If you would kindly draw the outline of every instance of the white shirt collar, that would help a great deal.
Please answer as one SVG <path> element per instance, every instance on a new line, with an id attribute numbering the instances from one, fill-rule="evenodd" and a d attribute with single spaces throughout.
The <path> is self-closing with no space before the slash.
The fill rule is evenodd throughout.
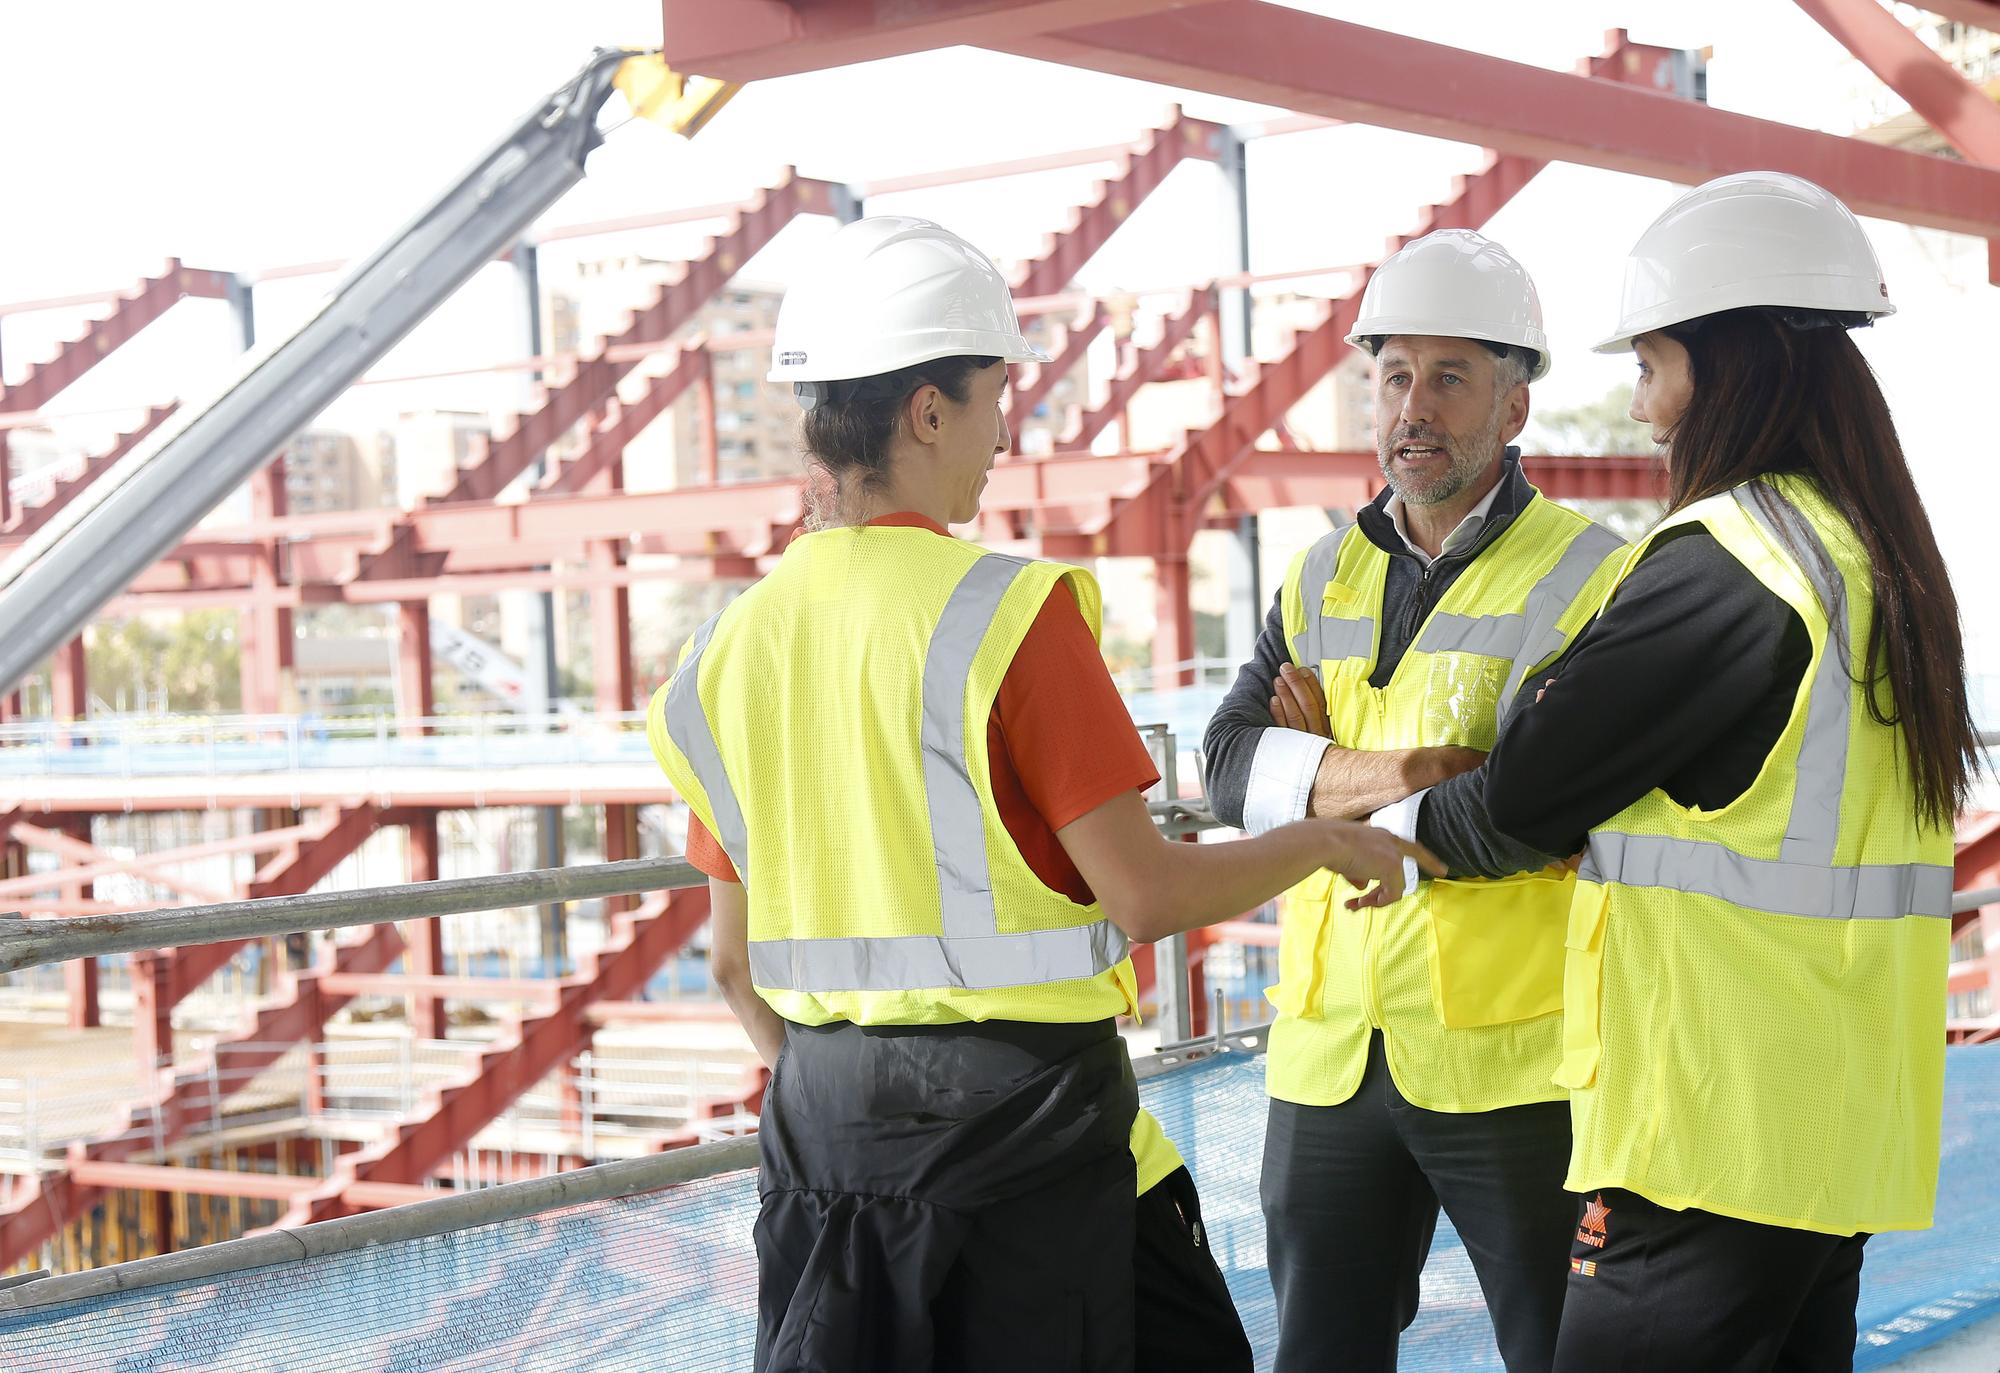
<path id="1" fill-rule="evenodd" d="M 1507 477 L 1504 469 L 1487 493 L 1446 537 L 1441 544 L 1441 555 L 1450 553 L 1476 540 Z M 1434 560 L 1411 540 L 1406 525 L 1404 501 L 1399 494 L 1392 494 L 1384 509 L 1396 533 L 1424 567 L 1429 567 Z"/>

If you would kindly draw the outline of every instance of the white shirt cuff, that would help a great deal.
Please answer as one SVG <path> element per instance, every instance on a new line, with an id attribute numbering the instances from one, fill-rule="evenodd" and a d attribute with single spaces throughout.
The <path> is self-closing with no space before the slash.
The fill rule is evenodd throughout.
<path id="1" fill-rule="evenodd" d="M 1321 759 L 1332 741 L 1313 733 L 1279 727 L 1265 728 L 1259 739 L 1246 788 L 1243 818 L 1245 832 L 1256 835 L 1304 818 Z"/>
<path id="2" fill-rule="evenodd" d="M 1369 816 L 1368 823 L 1372 826 L 1384 829 L 1407 841 L 1415 842 L 1417 825 L 1423 800 L 1427 793 L 1427 788 L 1388 806 L 1382 807 Z M 1414 858 L 1405 858 L 1404 863 L 1404 892 L 1413 892 L 1416 888 L 1420 875 Z"/>

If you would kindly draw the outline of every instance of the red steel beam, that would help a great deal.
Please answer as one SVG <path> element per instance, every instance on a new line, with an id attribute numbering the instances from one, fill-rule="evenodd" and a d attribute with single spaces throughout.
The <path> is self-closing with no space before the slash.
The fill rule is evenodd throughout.
<path id="1" fill-rule="evenodd" d="M 68 865 L 54 872 L 24 878 L 0 880 L 0 901 L 13 901 L 30 894 L 21 883 L 75 883 L 115 874 L 133 874 L 203 903 L 221 903 L 234 898 L 160 869 L 176 861 L 170 856 L 145 855 L 126 860 L 113 858 L 88 841 L 54 830 L 16 821 L 9 831 L 13 838 L 29 846 L 52 852 Z"/>
<path id="2" fill-rule="evenodd" d="M 182 1138 L 194 1124 L 211 1116 L 221 1103 L 212 1099 L 218 1089 L 223 1100 L 250 1084 L 256 1072 L 278 1060 L 290 1046 L 315 1033 L 349 998 L 322 992 L 316 971 L 293 978 L 290 997 L 260 1008 L 245 1031 L 217 1045 L 209 1059 L 226 1057 L 231 1071 L 211 1085 L 204 1062 L 179 1071 L 163 1099 L 138 1099 L 106 1137 L 73 1145 L 63 1168 L 38 1175 L 0 1210 L 0 1271 L 13 1266 L 98 1202 L 103 1188 L 77 1179 L 71 1168 L 75 1162 L 122 1162 L 153 1147 L 156 1136 L 164 1146 Z M 402 939 L 395 925 L 377 925 L 359 942 L 336 944 L 329 969 L 339 972 L 377 972 L 389 967 L 402 952 Z"/>
<path id="3" fill-rule="evenodd" d="M 1162 337 L 1146 348 L 1134 350 L 1127 367 L 1112 379 L 1104 401 L 1080 414 L 1077 423 L 1064 432 L 1057 442 L 1065 448 L 1085 448 L 1125 410 L 1140 389 L 1157 378 L 1175 351 L 1190 338 L 1200 321 L 1216 308 L 1216 293 L 1212 288 L 1192 293 L 1184 306 L 1164 321 Z"/>
<path id="4" fill-rule="evenodd" d="M 1259 367 L 1255 381 L 1228 401 L 1220 418 L 1203 430 L 1191 433 L 1169 454 L 1142 491 L 1115 498 L 1107 512 L 1072 525 L 1051 522 L 1042 528 L 1043 548 L 1055 556 L 1147 556 L 1183 559 L 1198 520 L 1216 493 L 1265 432 L 1269 432 L 1349 351 L 1344 339 L 1359 311 L 1360 287 L 1348 296 L 1331 303 L 1320 324 L 1297 333 L 1287 351 L 1276 361 Z M 1537 174 L 1545 163 L 1500 155 L 1479 173 L 1458 179 L 1453 200 L 1426 208 L 1415 230 L 1390 242 L 1390 250 L 1440 228 L 1479 228 Z"/>
<path id="5" fill-rule="evenodd" d="M 664 55 L 676 69 L 745 82 L 963 44 L 988 44 L 1007 37 L 1099 19 L 1128 18 L 1166 9 L 1184 0 L 904 0 L 732 0 L 725 5 L 708 0 L 663 0 Z"/>
<path id="6" fill-rule="evenodd" d="M 98 856 L 83 869 L 62 874 L 66 879 L 99 877 L 128 873 L 151 874 L 159 867 L 198 859 L 242 852 L 262 852 L 280 848 L 293 841 L 321 833 L 321 826 L 301 825 L 251 834 L 231 839 L 205 842 L 151 853 L 130 860 L 112 859 L 88 845 L 25 822 L 15 821 L 9 831 L 13 837 L 32 846 L 44 847 L 56 852 L 80 856 L 80 849 L 88 848 Z M 48 880 L 41 875 L 0 881 L 0 900 L 27 890 L 22 884 Z M 161 878 L 161 885 L 177 885 L 172 880 Z"/>
<path id="7" fill-rule="evenodd" d="M 130 1189 L 290 1202 L 294 1196 L 317 1185 L 317 1178 L 249 1170 L 241 1171 L 83 1159 L 72 1162 L 68 1170 L 72 1179 L 80 1185 L 101 1189 Z"/>
<path id="8" fill-rule="evenodd" d="M 253 878 L 246 891 L 246 899 L 297 894 L 308 890 L 351 854 L 381 825 L 391 822 L 374 802 L 365 802 L 350 809 L 341 810 L 309 836 L 302 837 L 295 855 L 276 858 Z M 253 941 L 245 939 L 180 948 L 174 952 L 170 1005 L 176 1005 Z"/>
<path id="9" fill-rule="evenodd" d="M 1011 384 L 1004 411 L 1014 439 L 1014 452 L 1018 453 L 1021 429 L 1034 411 L 1061 380 L 1082 363 L 1090 345 L 1110 322 L 1109 312 L 1102 301 L 1097 301 L 1085 321 L 1061 326 L 1061 336 L 1055 340 L 1050 363 L 1037 365 L 1031 376 Z"/>
<path id="10" fill-rule="evenodd" d="M 733 217 L 728 230 L 710 241 L 702 255 L 683 265 L 678 277 L 664 285 L 618 336 L 604 339 L 598 356 L 580 359 L 568 379 L 546 389 L 538 408 L 515 417 L 509 430 L 494 437 L 483 459 L 465 471 L 451 490 L 427 502 L 433 504 L 490 499 L 538 458 L 555 440 L 609 397 L 619 381 L 637 365 L 638 357 L 613 359 L 602 351 L 616 345 L 657 342 L 672 336 L 735 275 L 736 271 L 800 213 L 832 214 L 835 187 L 830 183 L 788 175 L 776 186 L 764 192 Z"/>
<path id="11" fill-rule="evenodd" d="M 326 991 L 349 997 L 370 995 L 401 996 L 414 993 L 457 999 L 479 999 L 536 1001 L 554 998 L 560 990 L 559 984 L 552 979 L 487 977 L 408 973 L 328 973 L 321 977 L 321 985 Z"/>
<path id="12" fill-rule="evenodd" d="M 185 267 L 175 258 L 159 276 L 146 279 L 119 297 L 111 314 L 86 326 L 82 334 L 62 346 L 54 357 L 32 368 L 22 381 L 10 387 L 0 387 L 0 411 L 37 410 L 186 296 L 226 299 L 230 280 L 228 274 Z"/>
<path id="13" fill-rule="evenodd" d="M 1227 520 L 1266 509 L 1290 507 L 1351 508 L 1373 498 L 1383 486 L 1377 454 L 1369 452 L 1316 452 L 1255 450 L 1240 462 L 1220 489 L 1220 516 Z M 1664 495 L 1664 470 L 1655 459 L 1642 457 L 1565 457 L 1523 456 L 1523 470 L 1544 496 L 1557 501 L 1600 500 L 1661 500 Z"/>
<path id="14" fill-rule="evenodd" d="M 2000 4 L 1990 0 L 1921 0 L 1919 7 L 1956 22 L 2000 33 Z"/>
<path id="15" fill-rule="evenodd" d="M 1835 192 L 1857 213 L 1983 237 L 2000 233 L 2000 171 L 1745 116 L 1619 82 L 1557 72 L 1251 0 L 1218 0 L 1136 20 L 1069 26 L 1061 32 L 986 44 L 1029 57 L 1492 148 L 1521 157 L 1564 161 L 1685 183 L 1745 169 L 1768 168 L 1799 174 Z"/>
<path id="16" fill-rule="evenodd" d="M 712 367 L 711 356 L 703 340 L 679 347 L 667 370 L 651 379 L 642 395 L 629 404 L 618 403 L 616 415 L 594 427 L 587 445 L 531 495 L 531 499 L 582 492 L 595 476 L 621 457 L 626 447 L 663 413 L 692 385 L 709 377 Z"/>
<path id="17" fill-rule="evenodd" d="M 406 1123 L 381 1142 L 340 1158 L 332 1175 L 311 1193 L 296 1200 L 277 1224 L 287 1226 L 333 1218 L 364 1206 L 363 1198 L 347 1191 L 354 1182 L 420 1183 L 442 1161 L 466 1145 L 524 1092 L 579 1051 L 592 1033 L 585 1014 L 594 1002 L 629 998 L 708 918 L 708 899 L 705 887 L 654 893 L 638 911 L 613 915 L 615 934 L 600 953 L 583 955 L 578 976 L 560 980 L 559 1005 L 548 1013 L 517 1018 L 514 1032 L 483 1051 L 473 1080 L 426 1093 L 430 1110 L 422 1119 Z"/>
<path id="18" fill-rule="evenodd" d="M 504 505 L 469 504 L 421 509 L 407 514 L 408 546 L 418 558 L 439 558 L 446 571 L 433 577 L 336 584 L 322 580 L 358 551 L 367 537 L 330 526 L 331 532 L 290 544 L 294 568 L 307 585 L 278 589 L 299 603 L 396 601 L 450 590 L 470 594 L 513 586 L 588 588 L 684 574 L 673 569 L 570 569 L 540 574 L 525 570 L 538 561 L 585 558 L 590 543 L 643 531 L 641 551 L 693 558 L 729 555 L 762 559 L 780 549 L 772 528 L 797 519 L 799 481 L 787 478 L 649 492 L 598 492 Z M 995 466 L 984 500 L 989 510 L 1038 512 L 1060 502 L 1094 502 L 1135 495 L 1151 471 L 1147 455 L 1058 454 L 1012 461 Z M 174 604 L 241 604 L 253 594 L 248 583 L 254 551 L 246 544 L 207 567 L 214 579 L 196 583 L 175 563 L 142 577 L 120 606 L 135 609 Z M 1301 396 L 1344 352 L 1344 322 L 1321 327 L 1325 354 L 1284 384 Z M 1574 459 L 1577 474 L 1610 473 L 1616 486 L 1627 459 Z M 1260 368 L 1260 384 L 1285 376 L 1282 363 Z M 451 575 L 460 566 L 480 566 L 479 574 Z M 1257 434 L 1237 434 L 1248 450 Z"/>
<path id="19" fill-rule="evenodd" d="M 85 1160 L 71 1164 L 70 1173 L 82 1184 L 101 1189 L 128 1189 L 288 1202 L 319 1184 L 316 1176 L 272 1173 L 255 1170 L 234 1171 L 171 1165 Z M 414 1184 L 354 1183 L 349 1192 L 366 1206 L 385 1207 L 432 1199 L 442 1194 L 436 1189 Z"/>
<path id="20" fill-rule="evenodd" d="M 1954 67 L 1874 0 L 1796 0 L 1797 4 L 1969 159 L 1990 167 L 2000 167 L 2000 105 L 1966 79 Z"/>
<path id="21" fill-rule="evenodd" d="M 149 408 L 141 424 L 133 430 L 120 436 L 109 450 L 88 460 L 76 476 L 56 482 L 49 499 L 38 504 L 20 508 L 4 532 L 0 532 L 0 543 L 18 542 L 27 538 L 145 439 L 178 408 L 178 402 Z"/>
<path id="22" fill-rule="evenodd" d="M 1192 118 L 1177 110 L 1168 126 L 1154 131 L 1119 159 L 1115 174 L 1098 182 L 1083 205 L 1072 211 L 1071 222 L 1062 232 L 1048 237 L 1038 257 L 1015 272 L 1011 284 L 1015 294 L 1025 297 L 1049 296 L 1065 288 L 1080 270 L 1182 160 L 1191 157 L 1214 161 L 1221 157 L 1227 132 L 1222 126 Z"/>

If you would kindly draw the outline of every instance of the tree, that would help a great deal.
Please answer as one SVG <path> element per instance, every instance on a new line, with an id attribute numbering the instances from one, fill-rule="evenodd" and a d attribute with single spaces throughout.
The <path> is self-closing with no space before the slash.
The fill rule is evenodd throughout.
<path id="1" fill-rule="evenodd" d="M 237 639 L 237 612 L 227 609 L 192 611 L 167 626 L 143 617 L 99 622 L 91 627 L 86 644 L 86 673 L 91 693 L 115 705 L 122 690 L 129 698 L 164 691 L 171 710 L 178 712 L 234 712 L 241 708 L 240 649 Z"/>
<path id="2" fill-rule="evenodd" d="M 1619 386 L 1596 401 L 1573 407 L 1554 409 L 1532 415 L 1523 439 L 1523 449 L 1558 456 L 1656 456 L 1661 450 L 1652 440 L 1650 427 L 1629 418 L 1629 391 Z M 1662 513 L 1659 502 L 1647 500 L 1566 502 L 1628 540 L 1636 540 L 1656 524 Z"/>
<path id="3" fill-rule="evenodd" d="M 1649 427 L 1629 418 L 1629 392 L 1623 387 L 1614 389 L 1598 400 L 1577 406 L 1533 413 L 1523 440 L 1525 449 L 1563 456 L 1598 456 L 1613 455 L 1652 456 L 1656 451 Z"/>

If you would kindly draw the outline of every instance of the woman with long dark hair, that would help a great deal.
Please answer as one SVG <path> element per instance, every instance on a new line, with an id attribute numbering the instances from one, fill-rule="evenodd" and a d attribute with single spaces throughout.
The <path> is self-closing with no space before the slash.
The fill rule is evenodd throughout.
<path id="1" fill-rule="evenodd" d="M 1598 350 L 1637 352 L 1633 411 L 1666 453 L 1668 515 L 1632 553 L 1595 622 L 1518 710 L 1483 768 L 1445 786 L 1481 794 L 1496 827 L 1548 853 L 1580 853 L 1566 970 L 1564 1060 L 1556 1081 L 1571 1089 L 1574 1142 L 1567 1184 L 1585 1199 L 1573 1248 L 1556 1368 L 1843 1369 L 1851 1366 L 1862 1247 L 1870 1233 L 1930 1225 L 1937 1169 L 1954 821 L 1976 764 L 1956 600 L 1878 384 L 1848 331 L 1894 310 L 1861 226 L 1834 196 L 1795 177 L 1757 171 L 1719 179 L 1683 196 L 1642 236 L 1629 261 L 1620 327 Z"/>

